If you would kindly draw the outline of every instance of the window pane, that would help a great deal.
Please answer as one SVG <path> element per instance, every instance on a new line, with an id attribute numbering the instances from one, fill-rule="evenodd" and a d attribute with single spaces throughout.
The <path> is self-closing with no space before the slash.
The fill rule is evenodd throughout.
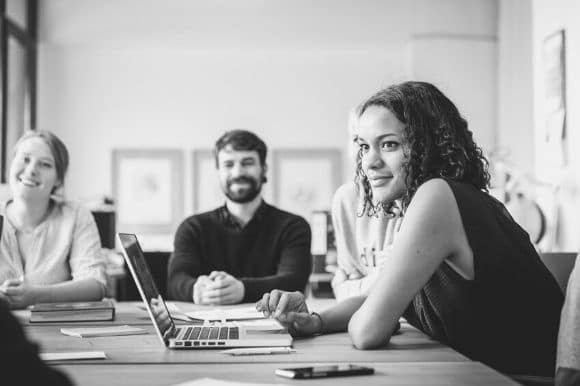
<path id="1" fill-rule="evenodd" d="M 8 39 L 8 64 L 7 68 L 8 72 L 7 91 L 7 148 L 6 156 L 8 161 L 13 150 L 13 147 L 17 140 L 25 130 L 29 129 L 30 121 L 26 116 L 29 115 L 29 102 L 27 92 L 26 63 L 26 51 L 24 46 L 19 43 L 16 39 L 10 36 Z"/>
<path id="2" fill-rule="evenodd" d="M 25 29 L 27 28 L 26 21 L 26 12 L 28 0 L 6 0 L 6 14 L 8 18 L 19 26 Z"/>

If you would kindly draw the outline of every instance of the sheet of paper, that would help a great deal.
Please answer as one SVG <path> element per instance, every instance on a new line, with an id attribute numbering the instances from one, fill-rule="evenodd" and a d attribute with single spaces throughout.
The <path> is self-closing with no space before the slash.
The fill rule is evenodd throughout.
<path id="1" fill-rule="evenodd" d="M 106 359 L 106 355 L 105 352 L 99 351 L 90 351 L 86 352 L 67 352 L 51 353 L 47 352 L 39 354 L 40 358 L 45 361 L 52 361 L 71 360 L 94 359 Z"/>
<path id="2" fill-rule="evenodd" d="M 264 319 L 246 320 L 242 321 L 238 321 L 237 324 L 244 326 L 249 328 L 262 330 L 267 331 L 276 331 L 285 330 L 286 328 L 284 327 L 277 321 L 274 319 L 266 318 Z"/>
<path id="3" fill-rule="evenodd" d="M 172 312 L 183 313 L 175 303 L 169 302 L 165 302 L 168 309 L 168 311 Z M 139 303 L 138 305 L 137 303 L 137 308 L 147 311 L 145 306 L 143 303 Z"/>
<path id="4" fill-rule="evenodd" d="M 227 321 L 242 320 L 265 319 L 264 315 L 256 310 L 254 305 L 241 308 L 220 309 L 220 308 L 206 310 L 186 312 L 186 315 L 192 318 L 210 321 Z"/>
<path id="5" fill-rule="evenodd" d="M 255 382 L 249 383 L 233 381 L 228 381 L 210 378 L 202 378 L 200 379 L 194 380 L 178 384 L 173 386 L 244 386 L 253 385 L 270 386 L 274 386 L 277 384 L 271 384 L 253 383 Z"/>
<path id="6" fill-rule="evenodd" d="M 192 318 L 186 315 L 186 313 L 182 312 L 177 305 L 171 302 L 166 302 L 166 305 L 170 314 L 173 319 L 189 322 L 196 322 Z M 136 306 L 141 310 L 148 311 L 143 303 L 141 303 Z"/>
<path id="7" fill-rule="evenodd" d="M 115 336 L 127 335 L 146 334 L 147 330 L 143 328 L 128 326 L 130 325 L 123 325 L 119 326 L 93 327 L 71 328 L 63 328 L 60 330 L 62 334 L 71 336 L 86 337 L 92 337 Z"/>

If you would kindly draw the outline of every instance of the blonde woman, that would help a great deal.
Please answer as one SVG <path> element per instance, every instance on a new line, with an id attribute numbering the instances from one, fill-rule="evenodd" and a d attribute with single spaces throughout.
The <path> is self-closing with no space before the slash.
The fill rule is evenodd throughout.
<path id="1" fill-rule="evenodd" d="M 68 151 L 62 141 L 53 133 L 46 131 L 31 131 L 24 134 L 17 143 L 9 172 L 9 182 L 12 198 L 0 206 L 0 213 L 4 218 L 0 248 L 0 298 L 8 302 L 12 308 L 22 308 L 37 303 L 99 300 L 104 296 L 106 283 L 104 265 L 100 252 L 100 240 L 95 221 L 88 210 L 73 203 L 58 198 L 58 193 L 62 190 L 69 161 Z"/>

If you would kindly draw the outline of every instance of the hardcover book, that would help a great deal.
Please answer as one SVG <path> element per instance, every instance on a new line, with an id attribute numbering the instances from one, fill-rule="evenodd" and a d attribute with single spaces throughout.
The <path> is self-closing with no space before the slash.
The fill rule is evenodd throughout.
<path id="1" fill-rule="evenodd" d="M 109 321 L 114 319 L 115 309 L 113 302 L 109 300 L 93 302 L 48 303 L 36 304 L 31 307 L 30 323 L 55 322 L 100 321 Z"/>

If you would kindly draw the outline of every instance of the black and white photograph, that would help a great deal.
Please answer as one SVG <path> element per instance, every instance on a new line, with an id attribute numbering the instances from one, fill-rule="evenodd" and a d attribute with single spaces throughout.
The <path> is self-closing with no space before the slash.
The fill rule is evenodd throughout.
<path id="1" fill-rule="evenodd" d="M 156 386 L 343 385 L 468 385 L 580 386 L 580 139 L 580 0 L 0 0 L 0 385 Z"/>

